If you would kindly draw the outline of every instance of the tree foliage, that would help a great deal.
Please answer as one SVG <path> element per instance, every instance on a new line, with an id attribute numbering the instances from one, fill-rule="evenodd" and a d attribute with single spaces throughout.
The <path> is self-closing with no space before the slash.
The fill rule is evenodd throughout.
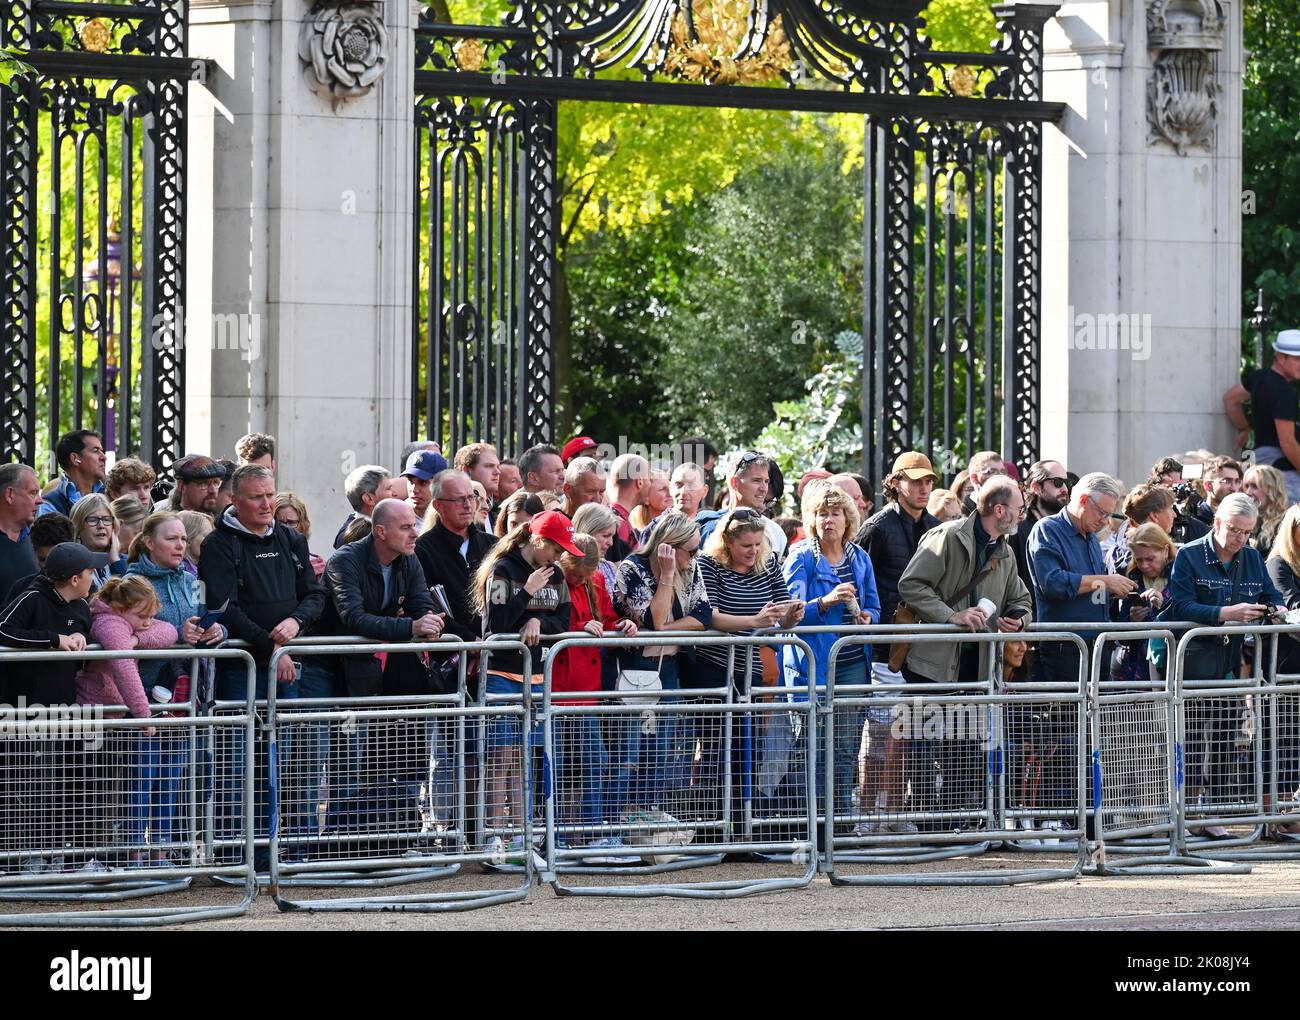
<path id="1" fill-rule="evenodd" d="M 1245 70 L 1243 150 L 1243 260 L 1244 314 L 1249 317 L 1262 287 L 1274 330 L 1300 322 L 1300 192 L 1293 184 L 1300 176 L 1300 41 L 1300 8 L 1291 0 L 1254 0 L 1245 6 L 1245 45 L 1251 56 Z M 1243 343 L 1243 354 L 1253 361 L 1253 344 L 1247 336 Z"/>

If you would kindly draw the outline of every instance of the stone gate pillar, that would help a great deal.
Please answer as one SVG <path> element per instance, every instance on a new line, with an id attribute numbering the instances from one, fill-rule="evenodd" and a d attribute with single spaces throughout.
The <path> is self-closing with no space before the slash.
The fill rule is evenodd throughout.
<path id="1" fill-rule="evenodd" d="M 1077 473 L 1104 469 L 1135 485 L 1159 457 L 1202 446 L 1228 452 L 1234 435 L 1222 412 L 1221 395 L 1239 375 L 1241 308 L 1242 0 L 1067 0 L 1046 31 L 1045 98 L 1070 105 L 1065 121 L 1045 133 L 1044 184 L 1041 456 L 1060 460 Z"/>
<path id="2" fill-rule="evenodd" d="M 413 25 L 417 8 L 408 0 L 332 5 L 300 0 L 191 0 L 191 54 L 210 61 L 205 88 L 191 86 L 189 117 L 189 301 L 186 326 L 188 406 L 187 445 L 193 451 L 232 457 L 234 441 L 248 430 L 269 432 L 279 439 L 277 486 L 299 493 L 313 513 L 312 550 L 325 553 L 347 508 L 341 485 L 350 467 L 374 461 L 394 469 L 408 430 L 412 276 Z"/>

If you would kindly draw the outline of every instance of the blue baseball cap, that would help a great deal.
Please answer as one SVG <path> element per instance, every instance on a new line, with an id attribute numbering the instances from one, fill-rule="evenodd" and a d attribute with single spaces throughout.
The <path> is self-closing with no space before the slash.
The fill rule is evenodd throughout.
<path id="1" fill-rule="evenodd" d="M 448 464 L 444 457 L 430 450 L 423 450 L 412 453 L 408 459 L 402 474 L 418 478 L 422 480 L 430 480 L 440 472 L 447 470 Z"/>

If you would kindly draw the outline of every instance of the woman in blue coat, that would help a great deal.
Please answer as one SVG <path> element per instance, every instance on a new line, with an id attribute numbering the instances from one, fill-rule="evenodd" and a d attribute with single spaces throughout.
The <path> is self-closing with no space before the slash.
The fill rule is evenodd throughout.
<path id="1" fill-rule="evenodd" d="M 846 493 L 828 482 L 816 482 L 806 488 L 802 501 L 802 517 L 806 538 L 792 547 L 783 566 L 790 597 L 805 603 L 803 626 L 853 626 L 879 623 L 881 609 L 870 556 L 847 536 L 855 535 L 860 523 L 856 505 Z M 835 713 L 835 811 L 848 814 L 866 715 L 865 708 L 851 708 Z M 871 645 L 854 645 L 843 648 L 837 656 L 835 682 L 840 687 L 869 683 Z M 831 632 L 808 635 L 805 639 L 812 651 L 817 686 L 824 689 L 830 666 L 830 650 L 841 635 Z M 785 683 L 790 687 L 807 687 L 809 680 L 808 658 L 801 647 L 787 644 L 783 650 Z M 806 691 L 793 691 L 795 701 L 807 700 Z"/>

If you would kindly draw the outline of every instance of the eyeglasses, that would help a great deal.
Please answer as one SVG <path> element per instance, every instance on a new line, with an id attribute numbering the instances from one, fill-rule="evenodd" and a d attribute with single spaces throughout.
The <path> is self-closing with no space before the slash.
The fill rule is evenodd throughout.
<path id="1" fill-rule="evenodd" d="M 1249 539 L 1253 532 L 1251 529 L 1241 529 L 1235 528 L 1229 525 L 1225 525 L 1225 529 L 1230 536 L 1234 536 L 1243 539 Z"/>
<path id="2" fill-rule="evenodd" d="M 1086 500 L 1104 517 L 1108 517 L 1113 520 L 1121 521 L 1126 520 L 1123 514 L 1104 511 L 1093 496 L 1089 495 Z"/>
<path id="3" fill-rule="evenodd" d="M 114 518 L 110 516 L 90 516 L 85 519 L 85 523 L 90 526 L 108 526 L 113 523 Z"/>
<path id="4" fill-rule="evenodd" d="M 475 505 L 481 502 L 481 498 L 476 495 L 466 496 L 453 499 L 441 497 L 434 500 L 436 502 L 443 502 L 461 506 L 466 506 Z"/>

